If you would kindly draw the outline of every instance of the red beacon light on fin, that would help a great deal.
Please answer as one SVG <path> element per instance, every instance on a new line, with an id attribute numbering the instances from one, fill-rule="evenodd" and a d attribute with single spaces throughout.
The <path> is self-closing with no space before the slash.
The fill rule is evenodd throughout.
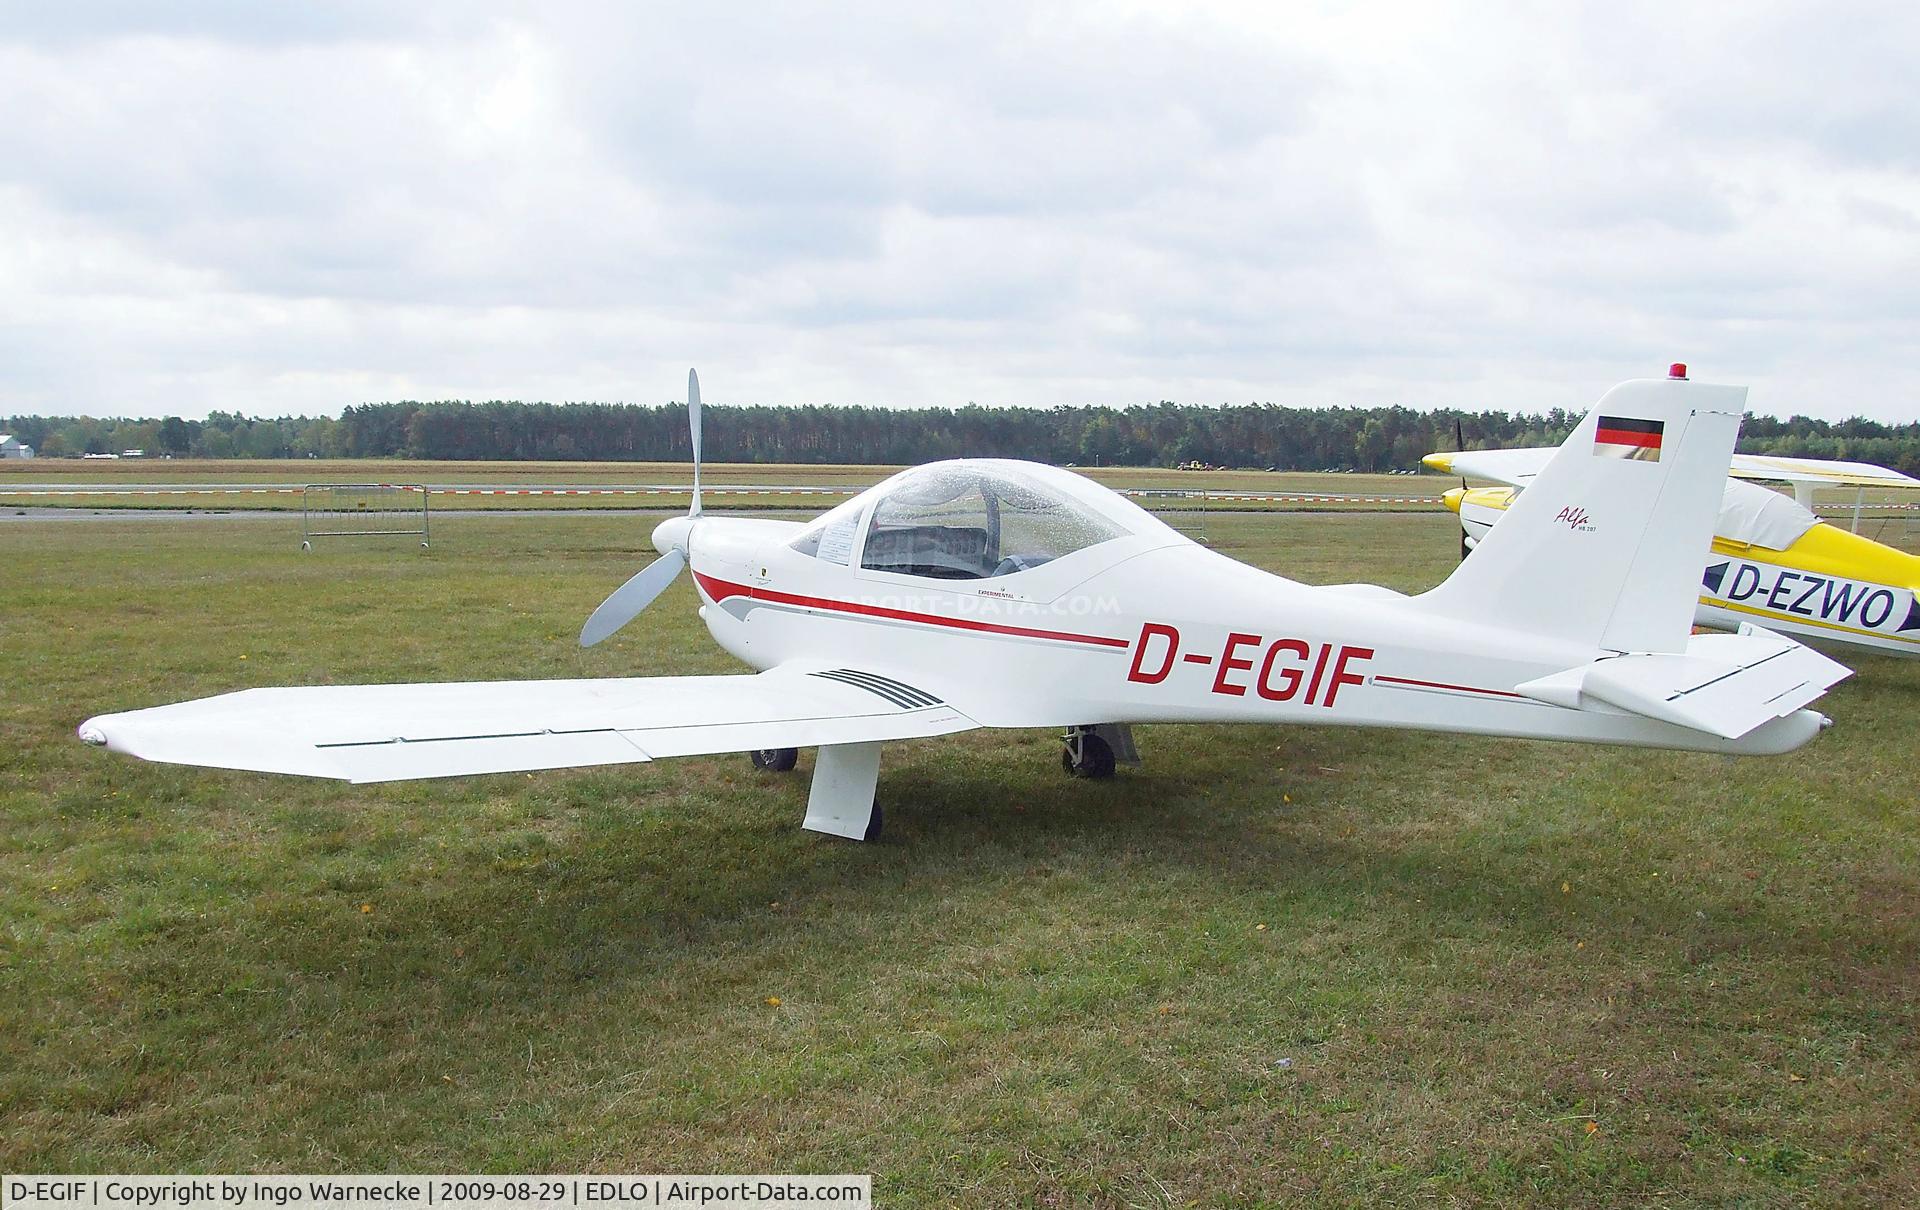
<path id="1" fill-rule="evenodd" d="M 1688 377 L 1688 371 L 1685 363 L 1672 363 L 1669 368 L 1669 378 L 1677 380 L 1686 380 Z"/>

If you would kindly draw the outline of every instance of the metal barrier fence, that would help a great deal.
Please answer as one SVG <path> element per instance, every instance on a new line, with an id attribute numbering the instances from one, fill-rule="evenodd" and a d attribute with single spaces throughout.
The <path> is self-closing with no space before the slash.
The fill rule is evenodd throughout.
<path id="1" fill-rule="evenodd" d="M 430 518 L 429 491 L 423 484 L 306 484 L 302 489 L 302 550 L 310 550 L 314 537 L 417 536 L 423 548 L 430 546 Z"/>

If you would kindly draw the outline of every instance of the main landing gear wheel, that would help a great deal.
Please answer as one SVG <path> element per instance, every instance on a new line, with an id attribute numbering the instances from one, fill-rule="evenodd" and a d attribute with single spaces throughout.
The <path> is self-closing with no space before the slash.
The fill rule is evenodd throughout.
<path id="1" fill-rule="evenodd" d="M 861 841 L 869 843 L 876 841 L 882 832 L 884 819 L 882 807 L 876 801 L 872 807 L 868 824 Z"/>
<path id="2" fill-rule="evenodd" d="M 776 748 L 750 751 L 750 757 L 754 768 L 764 771 L 775 772 L 790 772 L 796 767 L 798 753 L 796 748 Z"/>
<path id="3" fill-rule="evenodd" d="M 1116 760 L 1112 747 L 1088 727 L 1074 727 L 1065 735 L 1062 756 L 1062 768 L 1069 776 L 1090 779 L 1109 779 L 1115 774 Z"/>

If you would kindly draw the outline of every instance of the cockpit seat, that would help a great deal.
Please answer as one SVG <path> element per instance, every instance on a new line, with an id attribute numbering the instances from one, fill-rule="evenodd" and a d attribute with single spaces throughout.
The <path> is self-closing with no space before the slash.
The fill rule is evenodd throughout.
<path id="1" fill-rule="evenodd" d="M 991 574 L 995 577 L 1007 575 L 1037 567 L 1051 561 L 1052 556 L 1043 554 L 1013 554 L 1002 559 Z"/>
<path id="2" fill-rule="evenodd" d="M 988 576 L 987 550 L 990 536 L 984 528 L 938 525 L 911 525 L 871 528 L 866 540 L 864 565 L 871 569 L 947 579 L 979 579 Z"/>

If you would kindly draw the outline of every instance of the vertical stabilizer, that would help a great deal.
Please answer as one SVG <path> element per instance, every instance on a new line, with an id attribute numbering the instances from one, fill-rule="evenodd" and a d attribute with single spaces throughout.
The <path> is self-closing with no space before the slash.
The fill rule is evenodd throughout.
<path id="1" fill-rule="evenodd" d="M 1623 651 L 1678 652 L 1685 648 L 1746 396 L 1746 388 L 1702 384 L 1676 379 L 1627 381 L 1608 392 L 1449 579 L 1417 600 L 1420 606 L 1440 615 Z"/>

